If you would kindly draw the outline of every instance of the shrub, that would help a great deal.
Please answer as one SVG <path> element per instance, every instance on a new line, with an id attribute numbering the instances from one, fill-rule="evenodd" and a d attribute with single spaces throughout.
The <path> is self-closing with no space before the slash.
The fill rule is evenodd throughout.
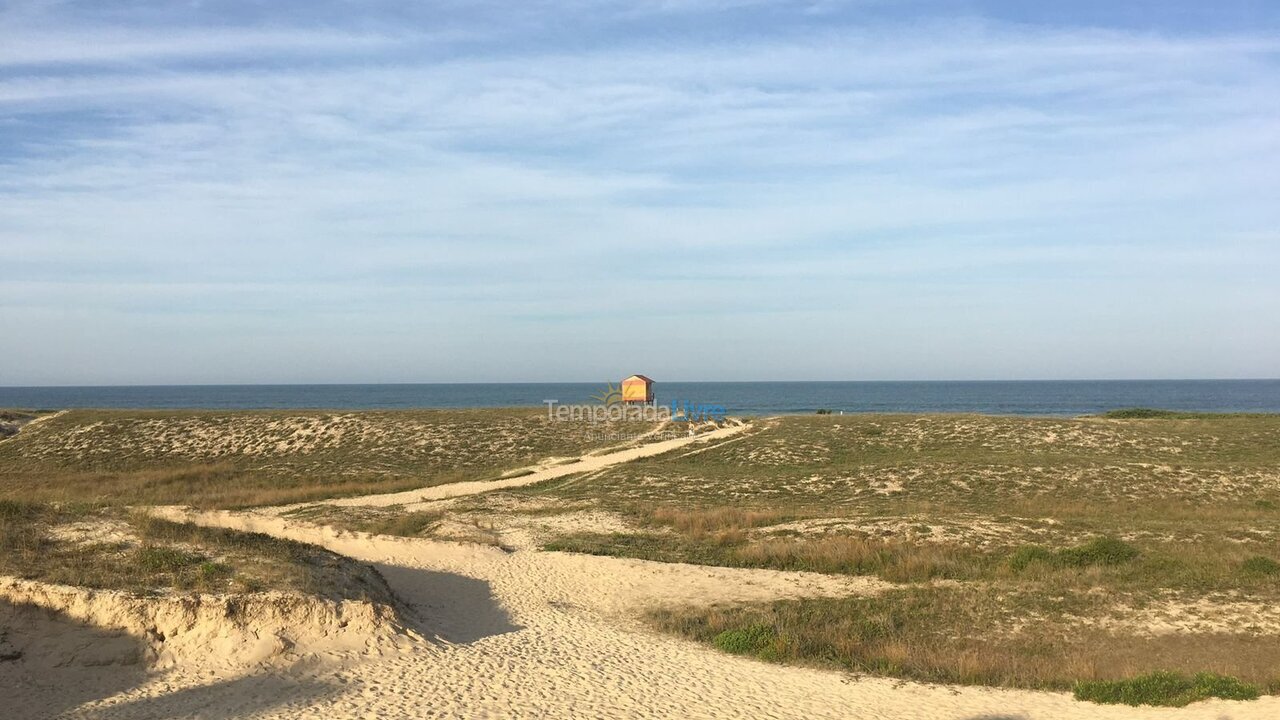
<path id="1" fill-rule="evenodd" d="M 775 638 L 774 628 L 765 624 L 754 624 L 742 628 L 726 630 L 713 637 L 713 644 L 718 648 L 728 653 L 743 655 L 760 655 L 768 651 Z"/>
<path id="2" fill-rule="evenodd" d="M 1119 539 L 1105 536 L 1092 539 L 1083 545 L 1059 550 L 1055 552 L 1040 546 L 1025 546 L 1016 550 L 1009 558 L 1008 563 L 1011 569 L 1020 573 L 1036 562 L 1051 567 L 1070 567 L 1079 568 L 1102 565 L 1109 566 L 1122 564 L 1137 557 L 1140 553 L 1135 547 Z"/>
<path id="3" fill-rule="evenodd" d="M 1179 707 L 1210 698 L 1218 698 L 1232 700 L 1256 700 L 1260 693 L 1258 688 L 1234 678 L 1210 673 L 1200 673 L 1191 678 L 1177 673 L 1158 671 L 1119 681 L 1083 681 L 1075 684 L 1074 693 L 1075 699 L 1107 704 L 1146 705 Z"/>
<path id="4" fill-rule="evenodd" d="M 1118 565 L 1133 559 L 1139 555 L 1139 551 L 1131 545 L 1119 539 L 1110 537 L 1098 537 L 1080 546 L 1059 551 L 1058 555 L 1062 564 L 1074 567 L 1084 567 L 1098 565 Z"/>

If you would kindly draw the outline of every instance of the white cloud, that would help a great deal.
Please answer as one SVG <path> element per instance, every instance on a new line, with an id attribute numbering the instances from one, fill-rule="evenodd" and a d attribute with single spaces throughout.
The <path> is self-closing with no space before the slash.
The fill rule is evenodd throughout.
<path id="1" fill-rule="evenodd" d="M 543 319 L 580 333 L 600 332 L 600 319 L 635 312 L 639 321 L 686 338 L 710 316 L 740 332 L 792 328 L 795 314 L 874 327 L 930 312 L 938 323 L 990 338 L 979 316 L 1006 317 L 1001 292 L 1066 323 L 1132 301 L 1132 318 L 1182 314 L 1213 324 L 1245 303 L 1277 305 L 1279 293 L 1256 284 L 1264 269 L 1280 270 L 1280 251 L 1271 243 L 1238 241 L 1277 226 L 1280 85 L 1273 40 L 1247 37 L 1160 37 L 1127 33 L 940 23 L 906 27 L 837 30 L 726 42 L 657 39 L 586 43 L 578 50 L 508 46 L 505 31 L 432 35 L 383 30 L 101 29 L 50 30 L 0 45 L 0 164 L 0 306 L 0 329 L 38 348 L 40 313 L 89 313 L 142 339 L 156 313 L 201 318 L 234 342 L 236 322 L 257 327 L 271 308 L 304 327 L 359 322 L 343 309 L 379 316 L 377 327 L 437 314 L 442 343 L 460 346 L 468 327 L 494 327 L 531 344 Z M 1206 316 L 1171 288 L 1198 282 L 1219 288 Z M 58 360 L 30 350 L 9 381 Z M 1072 317 L 1060 288 L 1097 294 Z M 1280 358 L 1254 357 L 1229 365 L 1242 373 Z M 466 36 L 466 49 L 442 50 L 439 41 Z M 756 341 L 742 334 L 723 341 L 748 350 Z M 625 272 L 630 256 L 642 257 L 643 272 Z M 447 379 L 478 379 L 459 365 Z M 1008 332 L 1026 332 L 1028 317 L 1019 317 Z"/>

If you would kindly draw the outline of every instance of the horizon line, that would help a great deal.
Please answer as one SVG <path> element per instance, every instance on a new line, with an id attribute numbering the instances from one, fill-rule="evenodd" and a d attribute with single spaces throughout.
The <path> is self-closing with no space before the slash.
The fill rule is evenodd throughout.
<path id="1" fill-rule="evenodd" d="M 981 378 L 971 379 L 886 379 L 759 380 L 653 380 L 657 384 L 746 384 L 873 383 L 1043 383 L 1047 382 L 1068 383 L 1180 382 L 1280 382 L 1280 377 L 1182 377 L 1178 378 L 1026 378 L 1004 379 Z M 138 384 L 132 383 L 71 385 L 0 385 L 0 390 L 133 388 L 232 387 L 330 387 L 373 386 L 415 386 L 432 385 L 455 386 L 482 385 L 596 385 L 600 380 L 567 380 L 563 381 L 446 381 L 424 382 L 305 382 L 193 383 Z"/>

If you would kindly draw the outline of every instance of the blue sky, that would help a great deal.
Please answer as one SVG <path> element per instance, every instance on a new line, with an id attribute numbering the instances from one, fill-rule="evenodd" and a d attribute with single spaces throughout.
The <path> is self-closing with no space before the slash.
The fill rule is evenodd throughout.
<path id="1" fill-rule="evenodd" d="M 640 370 L 661 380 L 1276 377 L 1280 356 L 1280 8 L 1275 2 L 815 2 L 550 0 L 529 2 L 0 2 L 0 385 L 267 382 L 598 381 Z"/>

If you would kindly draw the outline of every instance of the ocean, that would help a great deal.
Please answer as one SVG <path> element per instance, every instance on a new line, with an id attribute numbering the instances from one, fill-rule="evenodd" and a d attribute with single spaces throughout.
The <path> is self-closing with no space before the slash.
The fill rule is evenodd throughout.
<path id="1" fill-rule="evenodd" d="M 1140 407 L 1194 411 L 1280 413 L 1280 380 L 1125 380 L 1119 381 L 1023 381 L 673 382 L 655 383 L 656 401 L 663 405 L 675 401 L 724 406 L 731 415 L 755 415 L 812 413 L 820 409 L 836 412 L 928 412 L 1066 416 L 1098 413 L 1117 408 Z M 0 387 L 0 407 L 36 409 L 93 408 L 288 409 L 387 409 L 539 406 L 549 399 L 568 404 L 595 402 L 591 398 L 606 388 L 603 383 L 540 383 L 124 386 L 98 387 Z"/>

